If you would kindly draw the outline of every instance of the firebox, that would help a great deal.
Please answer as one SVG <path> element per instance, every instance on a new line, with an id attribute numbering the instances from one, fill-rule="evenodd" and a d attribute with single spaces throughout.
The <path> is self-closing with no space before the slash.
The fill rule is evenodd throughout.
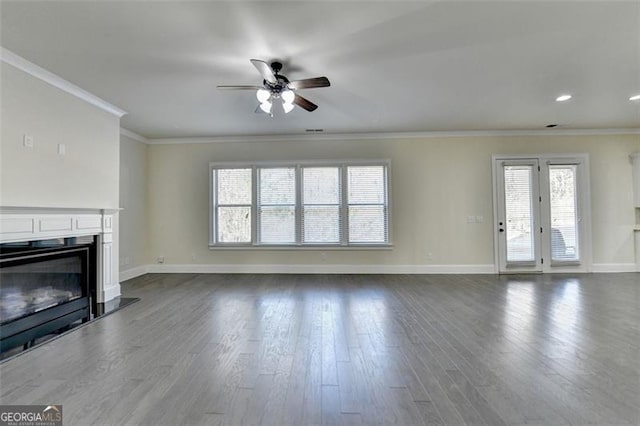
<path id="1" fill-rule="evenodd" d="M 87 322 L 95 311 L 96 271 L 96 238 L 92 236 L 0 245 L 0 352 L 22 345 L 26 348 L 38 338 L 67 328 L 75 322 Z"/>

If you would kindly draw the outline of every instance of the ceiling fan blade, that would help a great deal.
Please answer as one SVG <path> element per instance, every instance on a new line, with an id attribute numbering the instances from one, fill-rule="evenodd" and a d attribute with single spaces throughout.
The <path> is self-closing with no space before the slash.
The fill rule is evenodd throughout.
<path id="1" fill-rule="evenodd" d="M 325 77 L 315 77 L 317 78 L 312 78 L 293 81 L 288 84 L 288 88 L 295 90 L 302 89 L 315 88 L 326 87 L 330 86 L 329 80 Z"/>
<path id="2" fill-rule="evenodd" d="M 250 59 L 251 63 L 255 66 L 263 78 L 265 80 L 271 83 L 275 84 L 278 82 L 270 65 L 263 61 L 255 59 Z"/>
<path id="3" fill-rule="evenodd" d="M 303 97 L 296 94 L 294 98 L 293 103 L 306 110 L 310 112 L 315 110 L 319 107 L 318 106 L 307 99 Z"/>
<path id="4" fill-rule="evenodd" d="M 226 90 L 257 90 L 262 88 L 261 86 L 247 85 L 219 85 L 218 84 L 217 89 Z"/>

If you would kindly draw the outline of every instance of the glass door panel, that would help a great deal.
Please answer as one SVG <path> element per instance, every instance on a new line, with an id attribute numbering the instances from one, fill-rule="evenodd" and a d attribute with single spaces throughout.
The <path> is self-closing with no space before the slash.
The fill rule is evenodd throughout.
<path id="1" fill-rule="evenodd" d="M 505 166 L 504 169 L 506 236 L 506 262 L 534 262 L 536 257 L 534 236 L 533 232 L 534 224 L 532 189 L 532 176 L 533 172 L 531 164 L 520 166 Z"/>
<path id="2" fill-rule="evenodd" d="M 538 176 L 538 160 L 499 161 L 499 171 L 500 175 L 497 181 L 498 215 L 498 246 L 499 268 L 501 272 L 537 272 L 542 270 L 540 251 L 539 215 L 540 207 Z"/>
<path id="3" fill-rule="evenodd" d="M 579 230 L 576 175 L 577 165 L 549 165 L 549 187 L 551 238 L 551 262 L 577 262 L 580 258 L 578 234 Z"/>

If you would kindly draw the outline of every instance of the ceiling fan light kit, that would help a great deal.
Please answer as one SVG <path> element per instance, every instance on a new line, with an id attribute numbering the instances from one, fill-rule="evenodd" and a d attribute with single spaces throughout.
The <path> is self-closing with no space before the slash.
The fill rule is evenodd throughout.
<path id="1" fill-rule="evenodd" d="M 279 93 L 275 93 L 263 88 L 259 88 L 256 93 L 256 97 L 260 103 L 260 110 L 264 112 L 273 116 L 271 110 L 274 99 L 282 99 L 282 106 L 285 113 L 289 113 L 294 107 L 293 102 L 295 98 L 295 95 L 292 90 L 288 89 L 284 89 Z"/>
<path id="2" fill-rule="evenodd" d="M 292 111 L 295 105 L 310 112 L 315 110 L 318 106 L 307 99 L 295 93 L 296 90 L 314 88 L 326 87 L 330 86 L 329 80 L 325 77 L 320 77 L 298 80 L 290 82 L 287 77 L 279 73 L 283 66 L 280 62 L 274 61 L 270 65 L 263 61 L 255 59 L 251 59 L 251 63 L 255 66 L 263 78 L 263 86 L 237 85 L 230 86 L 226 85 L 220 85 L 216 87 L 220 89 L 243 90 L 256 90 L 256 97 L 259 103 L 256 112 L 263 112 L 268 114 L 273 117 L 272 107 L 275 100 L 279 100 L 285 113 Z"/>
<path id="3" fill-rule="evenodd" d="M 262 111 L 268 114 L 271 114 L 271 111 L 272 103 L 268 101 L 261 102 L 259 106 Z"/>
<path id="4" fill-rule="evenodd" d="M 270 92 L 268 90 L 261 88 L 257 90 L 256 96 L 259 102 L 262 103 L 268 101 L 271 96 Z"/>
<path id="5" fill-rule="evenodd" d="M 289 113 L 294 107 L 294 104 L 292 103 L 283 102 L 283 108 L 285 113 Z"/>
<path id="6" fill-rule="evenodd" d="M 283 102 L 290 104 L 292 104 L 295 97 L 295 95 L 292 90 L 287 89 L 282 92 L 281 95 Z"/>

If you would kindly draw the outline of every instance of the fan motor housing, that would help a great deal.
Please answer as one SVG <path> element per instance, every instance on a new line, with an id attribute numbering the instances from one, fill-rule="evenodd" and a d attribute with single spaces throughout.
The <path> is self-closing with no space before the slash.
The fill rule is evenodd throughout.
<path id="1" fill-rule="evenodd" d="M 270 65 L 275 74 L 278 74 L 281 70 L 283 68 L 283 64 L 277 61 L 275 61 L 270 64 Z"/>
<path id="2" fill-rule="evenodd" d="M 277 80 L 277 83 L 271 83 L 263 79 L 263 84 L 265 88 L 274 94 L 279 94 L 286 89 L 289 82 L 288 78 L 282 75 L 276 73 L 275 76 Z"/>

